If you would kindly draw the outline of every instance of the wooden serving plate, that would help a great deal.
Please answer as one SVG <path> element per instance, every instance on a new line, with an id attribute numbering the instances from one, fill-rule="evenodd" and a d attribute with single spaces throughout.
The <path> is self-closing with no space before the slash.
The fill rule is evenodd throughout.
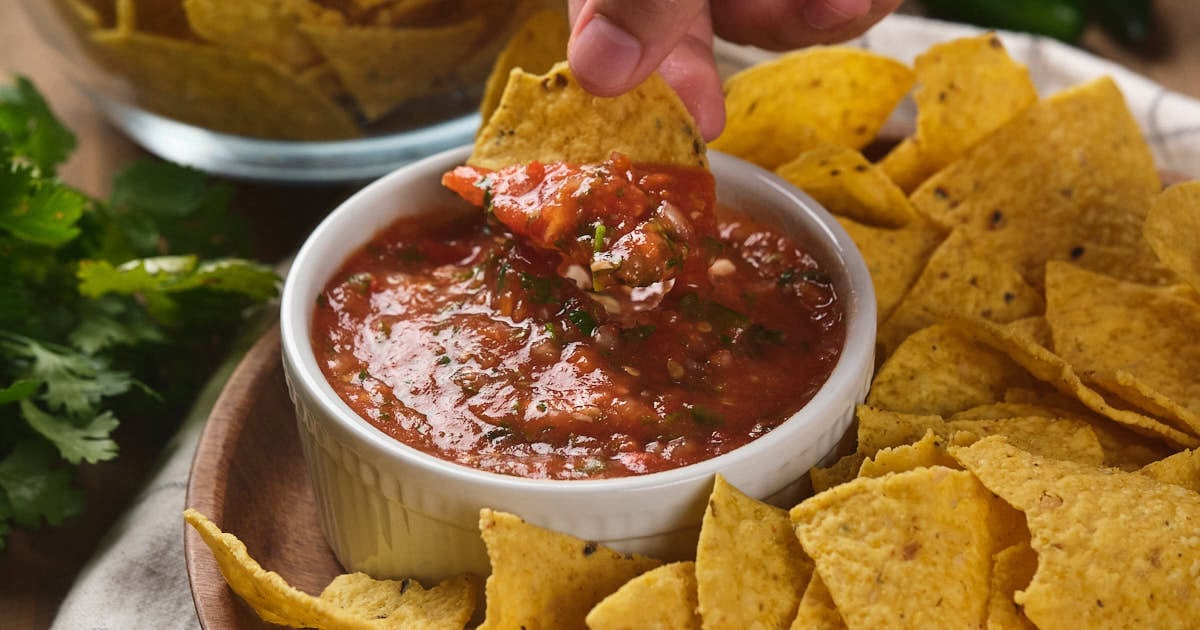
<path id="1" fill-rule="evenodd" d="M 275 571 L 300 590 L 317 595 L 342 569 L 329 548 L 320 529 L 316 504 L 301 450 L 294 412 L 283 377 L 279 328 L 277 324 L 252 347 L 232 375 L 214 407 L 200 437 L 187 486 L 186 504 L 211 518 L 222 530 L 235 534 L 266 570 Z M 184 552 L 193 598 L 201 626 L 214 630 L 233 630 L 279 628 L 263 621 L 227 586 L 208 548 L 190 527 L 185 526 Z"/>

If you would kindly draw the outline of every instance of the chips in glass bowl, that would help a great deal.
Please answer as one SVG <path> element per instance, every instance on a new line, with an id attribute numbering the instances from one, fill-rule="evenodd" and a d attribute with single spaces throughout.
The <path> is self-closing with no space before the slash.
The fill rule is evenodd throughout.
<path id="1" fill-rule="evenodd" d="M 477 113 L 486 79 L 510 37 L 530 21 L 550 47 L 565 50 L 567 19 L 559 4 L 542 0 L 455 1 L 407 0 L 248 0 L 240 3 L 217 0 L 29 0 L 21 3 L 49 44 L 62 54 L 62 65 L 118 128 L 158 156 L 217 174 L 240 178 L 303 182 L 363 180 L 379 176 L 400 165 L 468 141 L 479 124 Z"/>

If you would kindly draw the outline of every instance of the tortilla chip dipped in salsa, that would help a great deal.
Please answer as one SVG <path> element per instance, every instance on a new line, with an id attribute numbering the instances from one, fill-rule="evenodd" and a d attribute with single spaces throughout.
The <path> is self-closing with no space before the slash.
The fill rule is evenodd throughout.
<path id="1" fill-rule="evenodd" d="M 442 182 L 481 209 L 436 226 L 427 218 L 394 224 L 348 261 L 327 286 L 314 313 L 314 345 L 328 380 L 351 407 L 382 431 L 420 450 L 475 468 L 525 477 L 572 479 L 635 475 L 670 469 L 711 458 L 756 439 L 789 418 L 817 392 L 836 364 L 845 336 L 844 307 L 822 262 L 794 239 L 716 204 L 714 180 L 703 159 L 704 147 L 678 97 L 656 76 L 634 92 L 611 100 L 582 95 L 561 67 L 530 81 L 517 69 L 489 126 L 501 124 L 512 101 L 527 98 L 544 108 L 538 115 L 553 132 L 531 153 L 518 143 L 488 149 L 489 162 L 455 168 Z M 621 152 L 597 153 L 590 144 L 553 146 L 558 137 L 583 137 L 594 116 L 603 116 L 631 140 Z M 485 130 L 477 141 L 476 153 L 498 141 Z M 661 135 L 636 136 L 647 124 Z M 664 154 L 660 140 L 676 148 Z"/>

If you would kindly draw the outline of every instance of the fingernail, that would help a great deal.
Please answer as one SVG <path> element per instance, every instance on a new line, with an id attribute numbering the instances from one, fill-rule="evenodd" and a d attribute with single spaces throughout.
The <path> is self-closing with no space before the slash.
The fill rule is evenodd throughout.
<path id="1" fill-rule="evenodd" d="M 849 2 L 834 0 L 812 0 L 804 6 L 803 14 L 807 23 L 815 30 L 831 30 L 847 23 L 858 17 L 858 2 Z M 846 7 L 847 3 L 854 6 Z"/>
<path id="2" fill-rule="evenodd" d="M 601 15 L 595 15 L 581 30 L 572 45 L 571 56 L 572 67 L 585 74 L 584 80 L 594 89 L 607 92 L 619 92 L 626 88 L 642 57 L 642 45 L 635 37 Z"/>

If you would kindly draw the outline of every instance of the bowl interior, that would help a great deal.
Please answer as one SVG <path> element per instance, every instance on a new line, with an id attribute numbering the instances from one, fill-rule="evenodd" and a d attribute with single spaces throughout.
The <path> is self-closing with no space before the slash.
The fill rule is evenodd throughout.
<path id="1" fill-rule="evenodd" d="M 440 184 L 441 174 L 466 160 L 471 147 L 460 147 L 407 166 L 369 185 L 329 215 L 304 244 L 288 274 L 281 307 L 281 321 L 285 358 L 295 369 L 293 384 L 310 392 L 324 412 L 368 449 L 385 458 L 404 458 L 431 474 L 461 481 L 485 483 L 501 496 L 508 495 L 519 502 L 528 493 L 583 505 L 601 494 L 615 492 L 640 493 L 711 476 L 719 471 L 732 481 L 740 477 L 742 490 L 753 496 L 768 497 L 803 474 L 815 460 L 787 480 L 750 473 L 759 457 L 772 457 L 771 443 L 805 444 L 809 435 L 821 428 L 836 407 L 861 400 L 863 374 L 872 367 L 875 330 L 875 302 L 868 271 L 853 243 L 838 223 L 811 198 L 767 171 L 731 156 L 710 151 L 710 162 L 717 181 L 719 203 L 776 226 L 804 243 L 829 271 L 843 301 L 847 318 L 846 339 L 838 362 L 825 385 L 807 405 L 770 433 L 726 454 L 678 469 L 632 477 L 570 481 L 526 479 L 471 469 L 416 450 L 384 435 L 346 406 L 326 382 L 312 352 L 310 322 L 316 297 L 349 255 L 398 218 L 426 212 L 471 212 L 470 208 Z"/>

